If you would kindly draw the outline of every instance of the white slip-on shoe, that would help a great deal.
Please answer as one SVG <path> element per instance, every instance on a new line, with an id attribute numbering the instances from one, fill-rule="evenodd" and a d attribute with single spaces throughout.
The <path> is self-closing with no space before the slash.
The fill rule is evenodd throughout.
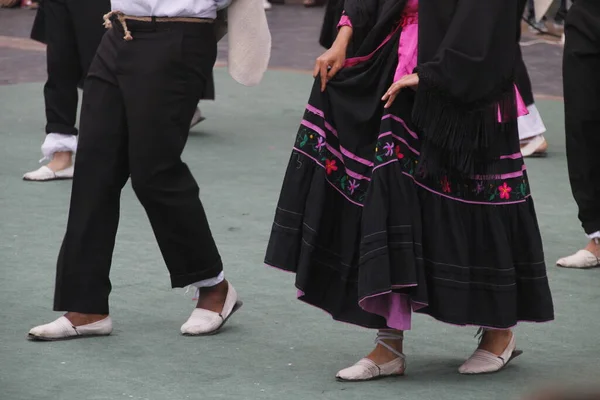
<path id="1" fill-rule="evenodd" d="M 212 335 L 218 333 L 223 326 L 227 321 L 243 304 L 238 298 L 237 292 L 232 285 L 228 282 L 228 291 L 222 312 L 220 313 L 213 312 L 205 309 L 196 308 L 192 313 L 188 320 L 181 326 L 181 333 L 186 336 L 199 336 Z"/>
<path id="2" fill-rule="evenodd" d="M 62 170 L 56 172 L 46 166 L 43 166 L 37 170 L 26 173 L 23 177 L 23 180 L 28 181 L 46 182 L 50 181 L 61 180 L 67 180 L 73 178 L 74 170 L 74 166 L 72 166 Z"/>
<path id="3" fill-rule="evenodd" d="M 112 318 L 109 316 L 102 320 L 89 324 L 76 327 L 65 317 L 63 316 L 53 322 L 43 325 L 37 326 L 29 331 L 28 338 L 34 341 L 53 341 L 99 336 L 109 336 L 112 332 Z"/>
<path id="4" fill-rule="evenodd" d="M 565 268 L 584 269 L 600 267 L 600 259 L 588 250 L 583 249 L 570 256 L 562 258 L 557 261 L 557 266 Z"/>
<path id="5" fill-rule="evenodd" d="M 543 135 L 539 135 L 534 137 L 530 140 L 523 143 L 523 145 L 520 149 L 521 153 L 523 157 L 547 157 L 547 151 L 548 145 L 546 140 Z"/>
<path id="6" fill-rule="evenodd" d="M 499 356 L 487 351 L 478 348 L 471 356 L 459 369 L 459 374 L 468 374 L 472 375 L 477 374 L 484 374 L 497 372 L 504 368 L 512 360 L 522 354 L 522 351 L 516 349 L 516 341 L 515 336 L 513 333 L 511 339 L 503 353 Z"/>
<path id="7" fill-rule="evenodd" d="M 367 381 L 389 377 L 396 377 L 404 375 L 406 367 L 406 358 L 404 354 L 399 352 L 384 342 L 383 340 L 403 340 L 403 334 L 388 332 L 378 332 L 375 343 L 383 346 L 398 357 L 387 363 L 379 365 L 373 361 L 367 358 L 362 359 L 352 366 L 337 372 L 336 379 L 343 382 L 360 382 Z"/>
<path id="8" fill-rule="evenodd" d="M 196 108 L 196 109 L 190 124 L 190 129 L 192 128 L 201 122 L 205 120 L 205 119 L 202 114 L 200 109 L 198 108 Z"/>

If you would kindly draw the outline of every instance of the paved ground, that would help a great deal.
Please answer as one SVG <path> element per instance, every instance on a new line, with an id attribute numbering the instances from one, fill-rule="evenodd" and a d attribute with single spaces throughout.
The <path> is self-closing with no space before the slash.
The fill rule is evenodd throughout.
<path id="1" fill-rule="evenodd" d="M 194 130 L 184 156 L 200 184 L 201 193 L 231 281 L 236 285 L 246 304 L 220 336 L 205 338 L 183 338 L 177 332 L 194 305 L 182 291 L 169 291 L 167 274 L 144 213 L 128 186 L 123 193 L 121 224 L 114 257 L 112 311 L 116 324 L 115 334 L 108 338 L 57 343 L 30 343 L 24 339 L 30 326 L 56 318 L 51 308 L 55 261 L 66 221 L 71 183 L 29 184 L 20 180 L 22 173 L 36 166 L 43 124 L 42 104 L 43 54 L 24 41 L 3 40 L 0 50 L 0 79 L 8 85 L 0 86 L 0 314 L 0 400 L 127 400 L 201 399 L 206 400 L 306 400 L 310 399 L 497 400 L 516 399 L 533 388 L 550 383 L 597 381 L 599 348 L 594 334 L 600 329 L 599 271 L 567 271 L 552 266 L 557 257 L 578 249 L 585 240 L 578 223 L 566 175 L 561 101 L 540 100 L 538 106 L 549 128 L 550 157 L 528 162 L 556 305 L 556 321 L 545 325 L 525 324 L 517 329 L 518 344 L 526 353 L 501 374 L 476 377 L 460 377 L 455 370 L 475 346 L 474 330 L 443 325 L 423 316 L 415 316 L 415 330 L 407 335 L 408 374 L 405 378 L 362 384 L 341 384 L 332 379 L 337 370 L 356 361 L 370 350 L 374 333 L 330 321 L 326 315 L 296 301 L 292 276 L 263 267 L 262 260 L 284 169 L 311 81 L 307 74 L 288 71 L 269 71 L 262 86 L 250 89 L 235 84 L 222 68 L 216 71 L 219 101 L 203 106 L 208 119 Z M 279 6 L 270 14 L 275 38 L 274 67 L 306 69 L 320 49 L 315 43 L 321 11 Z M 560 59 L 559 47 L 542 44 L 525 47 L 538 92 L 554 96 L 560 95 L 558 80 Z M 32 14 L 21 11 L 0 10 L 0 35 L 24 37 Z"/>

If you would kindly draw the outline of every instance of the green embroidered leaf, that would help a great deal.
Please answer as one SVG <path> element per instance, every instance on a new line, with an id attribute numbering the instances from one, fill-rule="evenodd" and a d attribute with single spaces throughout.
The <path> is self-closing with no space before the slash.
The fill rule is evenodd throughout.
<path id="1" fill-rule="evenodd" d="M 300 147 L 304 147 L 308 141 L 308 136 L 305 134 L 303 139 L 301 143 L 300 142 Z"/>
<path id="2" fill-rule="evenodd" d="M 383 158 L 379 155 L 378 156 L 377 154 L 376 159 L 381 162 L 383 161 Z"/>
<path id="3" fill-rule="evenodd" d="M 489 197 L 489 201 L 491 201 L 495 199 L 496 198 L 496 194 L 495 193 L 493 194 Z"/>
<path id="4" fill-rule="evenodd" d="M 520 189 L 520 193 L 524 196 L 526 195 L 526 185 L 523 183 L 522 182 L 519 188 Z"/>

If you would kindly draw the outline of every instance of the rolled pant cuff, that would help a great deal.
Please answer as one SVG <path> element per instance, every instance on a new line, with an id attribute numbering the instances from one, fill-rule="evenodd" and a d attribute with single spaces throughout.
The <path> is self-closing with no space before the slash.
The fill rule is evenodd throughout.
<path id="1" fill-rule="evenodd" d="M 77 128 L 70 126 L 65 125 L 58 123 L 48 123 L 46 126 L 46 134 L 55 133 L 67 135 L 78 135 L 78 131 Z"/>
<path id="2" fill-rule="evenodd" d="M 597 233 L 600 232 L 600 221 L 593 221 L 591 222 L 583 223 L 583 228 L 586 234 L 590 239 L 598 237 Z"/>
<path id="3" fill-rule="evenodd" d="M 58 152 L 67 152 L 76 153 L 78 141 L 77 136 L 73 135 L 69 135 L 57 133 L 51 133 L 47 134 L 41 148 L 44 157 L 42 161 L 46 160 L 48 161 L 52 160 L 54 154 Z"/>
<path id="4" fill-rule="evenodd" d="M 220 258 L 213 266 L 202 271 L 194 273 L 182 275 L 171 275 L 171 282 L 172 288 L 181 288 L 189 286 L 194 284 L 198 282 L 214 278 L 219 276 L 223 271 L 223 264 Z"/>
<path id="5" fill-rule="evenodd" d="M 221 283 L 225 280 L 224 273 L 225 272 L 221 272 L 218 276 L 204 280 L 191 284 L 191 286 L 198 288 L 205 288 L 212 287 L 216 286 Z"/>
<path id="6" fill-rule="evenodd" d="M 599 239 L 600 239 L 600 231 L 598 231 L 588 234 L 587 235 L 588 238 L 592 240 Z"/>

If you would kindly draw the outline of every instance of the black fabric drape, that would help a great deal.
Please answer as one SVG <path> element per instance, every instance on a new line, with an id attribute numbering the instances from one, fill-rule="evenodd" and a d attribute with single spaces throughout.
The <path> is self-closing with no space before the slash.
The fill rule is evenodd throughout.
<path id="1" fill-rule="evenodd" d="M 515 46 L 518 22 L 518 0 L 428 0 L 420 3 L 419 20 L 419 60 L 417 69 L 420 79 L 413 115 L 414 122 L 422 129 L 422 170 L 431 174 L 448 174 L 471 175 L 477 170 L 493 173 L 494 140 L 500 134 L 516 128 L 516 105 L 513 87 L 515 63 L 517 58 Z M 504 122 L 498 123 L 499 114 Z"/>
<path id="2" fill-rule="evenodd" d="M 346 13 L 352 22 L 353 28 L 353 35 L 349 50 L 349 56 L 355 57 L 368 55 L 376 49 L 394 29 L 397 25 L 400 19 L 407 0 L 345 0 L 344 9 Z"/>
<path id="3" fill-rule="evenodd" d="M 319 40 L 321 46 L 328 49 L 333 45 L 337 35 L 337 26 L 343 13 L 344 5 L 344 0 L 329 0 L 327 4 L 323 23 Z"/>
<path id="4" fill-rule="evenodd" d="M 378 132 L 383 111 L 383 104 L 381 98 L 392 82 L 398 59 L 398 43 L 401 32 L 398 22 L 407 0 L 345 0 L 345 10 L 353 25 L 353 37 L 348 50 L 348 57 L 359 57 L 369 55 L 378 48 L 390 33 L 394 33 L 385 45 L 380 48 L 369 60 L 356 65 L 343 68 L 328 83 L 326 93 L 314 89 L 309 102 L 319 106 L 331 120 L 330 122 L 340 130 L 345 132 L 345 136 L 351 143 L 345 143 L 350 148 L 358 148 L 371 138 L 365 137 L 364 132 Z M 315 88 L 321 85 L 318 77 L 315 83 Z"/>
<path id="5" fill-rule="evenodd" d="M 520 45 L 521 33 L 521 19 L 525 11 L 525 8 L 527 4 L 527 0 L 519 0 L 518 7 L 517 32 L 517 57 L 515 69 L 515 80 L 520 93 L 524 101 L 527 106 L 534 104 L 534 100 L 531 81 L 523 57 Z"/>
<path id="6" fill-rule="evenodd" d="M 39 5 L 34 22 L 32 27 L 32 31 L 30 37 L 34 40 L 42 43 L 47 44 L 46 40 L 46 36 L 45 29 L 46 29 L 45 22 L 44 5 L 44 1 L 40 0 Z"/>

